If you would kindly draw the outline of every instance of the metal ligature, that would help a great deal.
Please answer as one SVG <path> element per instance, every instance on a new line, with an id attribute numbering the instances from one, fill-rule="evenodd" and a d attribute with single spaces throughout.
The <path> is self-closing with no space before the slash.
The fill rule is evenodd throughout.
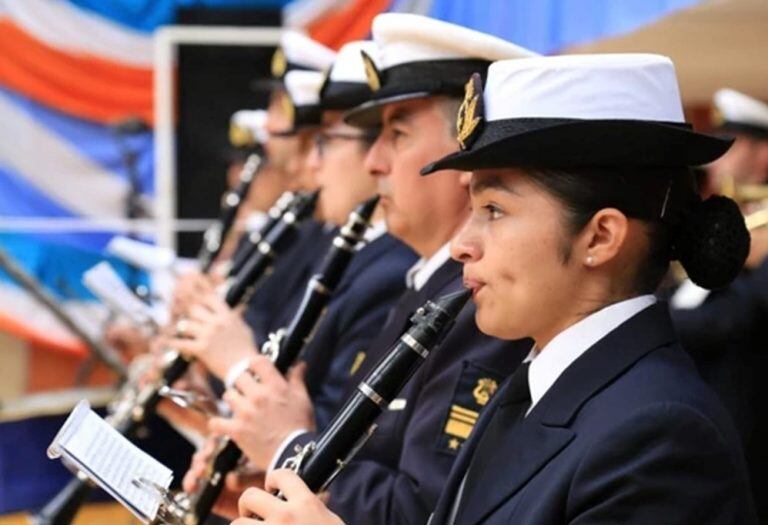
<path id="1" fill-rule="evenodd" d="M 263 162 L 262 157 L 254 152 L 249 155 L 240 173 L 238 183 L 236 187 L 225 192 L 222 198 L 220 216 L 204 233 L 201 249 L 198 255 L 198 261 L 203 272 L 207 272 L 220 252 L 222 248 L 227 235 L 234 224 L 240 206 L 245 199 L 252 183 Z"/>
<path id="2" fill-rule="evenodd" d="M 429 301 L 415 312 L 411 319 L 411 325 L 375 367 L 360 383 L 355 391 L 317 440 L 308 444 L 295 456 L 287 461 L 284 466 L 295 470 L 313 492 L 320 492 L 326 489 L 338 474 L 362 447 L 375 430 L 375 420 L 398 394 L 432 350 L 452 327 L 456 318 L 471 295 L 470 291 L 464 290 L 441 297 L 433 302 Z"/>
<path id="3" fill-rule="evenodd" d="M 379 199 L 377 195 L 361 204 L 350 214 L 347 222 L 334 238 L 318 272 L 310 278 L 301 304 L 288 326 L 269 336 L 268 340 L 260 351 L 271 359 L 280 373 L 285 374 L 295 362 L 317 327 L 334 292 L 364 237 Z M 221 441 L 217 454 L 212 459 L 206 479 L 193 494 L 180 494 L 172 500 L 165 499 L 162 522 L 176 525 L 197 525 L 204 522 L 222 491 L 226 475 L 237 467 L 243 453 L 234 442 L 226 438 Z"/>
<path id="4" fill-rule="evenodd" d="M 249 272 L 243 272 L 230 280 L 225 293 L 225 300 L 230 307 L 234 307 L 247 298 L 245 293 L 252 289 L 270 268 L 279 254 L 295 238 L 297 225 L 312 214 L 317 201 L 317 192 L 310 194 L 300 194 L 288 209 L 264 237 L 261 244 L 263 251 L 258 251 L 252 255 L 252 259 L 257 259 L 258 264 L 250 265 L 250 259 L 246 263 Z M 160 392 L 165 387 L 169 387 L 186 373 L 191 362 L 174 350 L 170 350 L 163 355 L 164 364 L 159 381 L 138 388 L 129 381 L 110 405 L 108 420 L 118 431 L 125 435 L 131 435 L 155 409 L 161 398 Z M 78 474 L 38 513 L 31 517 L 31 521 L 36 525 L 69 525 L 91 491 L 92 487 L 84 475 Z M 237 293 L 230 293 L 234 289 Z"/>

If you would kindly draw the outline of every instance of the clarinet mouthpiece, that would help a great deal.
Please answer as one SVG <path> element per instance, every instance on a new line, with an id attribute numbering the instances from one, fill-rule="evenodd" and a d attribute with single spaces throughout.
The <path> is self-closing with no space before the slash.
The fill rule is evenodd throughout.
<path id="1" fill-rule="evenodd" d="M 442 310 L 451 318 L 455 318 L 463 308 L 471 296 L 472 291 L 466 289 L 445 295 L 437 299 L 434 303 L 436 307 Z"/>
<path id="2" fill-rule="evenodd" d="M 316 204 L 321 190 L 322 189 L 318 189 L 308 194 L 307 199 L 307 205 L 311 206 L 313 209 Z"/>
<path id="3" fill-rule="evenodd" d="M 360 216 L 367 218 L 371 217 L 380 199 L 380 195 L 375 195 L 375 196 L 367 200 L 360 204 L 357 210 Z"/>

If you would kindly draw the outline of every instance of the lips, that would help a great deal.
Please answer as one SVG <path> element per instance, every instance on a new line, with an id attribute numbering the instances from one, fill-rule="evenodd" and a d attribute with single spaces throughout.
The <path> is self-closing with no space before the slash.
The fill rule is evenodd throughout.
<path id="1" fill-rule="evenodd" d="M 485 286 L 485 283 L 477 279 L 465 276 L 463 281 L 464 287 L 472 291 L 473 299 L 476 299 L 477 295 L 481 289 Z"/>

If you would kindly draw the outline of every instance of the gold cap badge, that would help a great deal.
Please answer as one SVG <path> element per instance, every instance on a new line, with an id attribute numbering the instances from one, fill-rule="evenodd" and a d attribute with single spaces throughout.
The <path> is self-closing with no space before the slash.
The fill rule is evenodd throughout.
<path id="1" fill-rule="evenodd" d="M 282 108 L 290 124 L 291 129 L 295 127 L 296 109 L 294 104 L 291 98 L 287 93 L 283 93 L 281 103 Z"/>
<path id="2" fill-rule="evenodd" d="M 256 142 L 252 132 L 248 129 L 242 126 L 232 123 L 229 129 L 229 139 L 232 146 L 237 147 L 244 147 L 253 145 Z"/>
<path id="3" fill-rule="evenodd" d="M 371 91 L 375 92 L 381 89 L 381 78 L 380 73 L 373 60 L 365 51 L 361 51 L 362 56 L 365 68 L 365 71 L 369 87 Z"/>
<path id="4" fill-rule="evenodd" d="M 275 51 L 272 57 L 271 64 L 271 72 L 273 77 L 278 78 L 282 78 L 285 74 L 287 70 L 287 60 L 284 52 L 282 48 L 278 47 Z"/>
<path id="5" fill-rule="evenodd" d="M 457 115 L 456 130 L 457 128 L 457 139 L 462 150 L 467 150 L 478 137 L 482 129 L 484 110 L 482 92 L 482 80 L 479 74 L 474 73 L 465 86 L 465 96 Z"/>
<path id="6" fill-rule="evenodd" d="M 716 128 L 722 126 L 725 122 L 725 118 L 721 111 L 717 107 L 713 107 L 710 114 L 710 121 L 712 126 Z"/>

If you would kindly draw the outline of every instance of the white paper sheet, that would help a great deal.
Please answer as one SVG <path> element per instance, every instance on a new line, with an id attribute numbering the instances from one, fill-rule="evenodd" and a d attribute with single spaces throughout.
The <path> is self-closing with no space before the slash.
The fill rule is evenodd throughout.
<path id="1" fill-rule="evenodd" d="M 127 286 L 108 262 L 103 261 L 83 273 L 82 282 L 93 294 L 109 307 L 128 318 L 136 324 L 143 324 L 149 322 L 156 322 L 153 312 L 149 306 L 138 298 Z"/>
<path id="2" fill-rule="evenodd" d="M 176 254 L 170 249 L 153 245 L 121 236 L 116 236 L 111 240 L 107 246 L 107 252 L 120 258 L 133 265 L 148 271 L 166 271 L 171 270 L 176 261 Z"/>
<path id="3" fill-rule="evenodd" d="M 132 480 L 142 478 L 167 490 L 172 480 L 172 471 L 137 447 L 91 410 L 87 401 L 83 400 L 76 406 L 48 449 L 48 455 L 52 458 L 63 457 L 70 461 L 81 471 L 132 512 L 145 523 L 152 521 L 156 516 L 159 506 L 159 499 L 153 494 L 136 486 Z"/>

